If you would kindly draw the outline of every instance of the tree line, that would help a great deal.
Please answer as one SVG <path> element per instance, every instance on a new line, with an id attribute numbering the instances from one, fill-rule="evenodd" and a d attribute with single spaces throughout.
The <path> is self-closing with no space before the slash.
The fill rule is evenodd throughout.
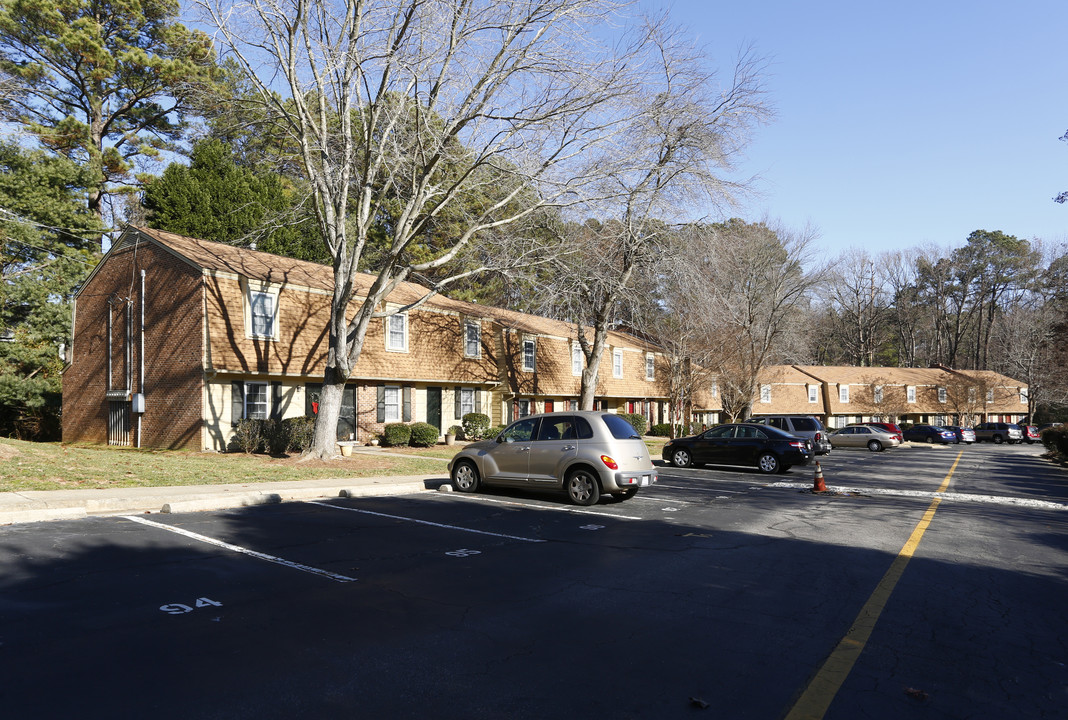
<path id="1" fill-rule="evenodd" d="M 714 377 L 730 415 L 746 413 L 761 368 L 779 362 L 911 365 L 934 363 L 1000 370 L 1030 383 L 1037 401 L 1064 405 L 1065 395 L 1048 369 L 1064 339 L 1064 249 L 978 230 L 957 251 L 907 250 L 872 258 L 854 252 L 830 262 L 820 260 L 815 231 L 725 217 L 750 186 L 734 179 L 734 159 L 773 113 L 763 90 L 766 62 L 748 47 L 722 75 L 670 15 L 639 16 L 626 0 L 534 0 L 524 3 L 448 0 L 250 0 L 240 3 L 199 0 L 190 7 L 215 38 L 180 23 L 178 2 L 154 0 L 125 4 L 95 0 L 0 0 L 0 111 L 12 132 L 0 147 L 0 239 L 3 245 L 0 305 L 0 432 L 45 438 L 56 433 L 61 362 L 54 350 L 69 334 L 69 300 L 121 223 L 133 223 L 328 264 L 335 270 L 327 365 L 311 454 L 331 455 L 342 390 L 358 362 L 369 323 L 389 312 L 381 302 L 400 281 L 420 281 L 430 295 L 439 293 L 573 321 L 584 358 L 580 404 L 591 409 L 608 331 L 619 327 L 651 339 L 671 358 L 671 404 L 685 410 L 695 388 Z M 354 297 L 352 278 L 358 272 L 375 276 L 368 297 Z"/>

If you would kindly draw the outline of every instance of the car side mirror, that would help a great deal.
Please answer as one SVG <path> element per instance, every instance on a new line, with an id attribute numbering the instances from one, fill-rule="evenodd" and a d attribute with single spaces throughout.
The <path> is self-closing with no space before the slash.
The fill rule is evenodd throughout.
<path id="1" fill-rule="evenodd" d="M 502 435 L 498 435 L 496 439 L 497 444 L 506 442 L 510 443 L 514 441 L 512 437 L 507 437 L 507 438 Z"/>

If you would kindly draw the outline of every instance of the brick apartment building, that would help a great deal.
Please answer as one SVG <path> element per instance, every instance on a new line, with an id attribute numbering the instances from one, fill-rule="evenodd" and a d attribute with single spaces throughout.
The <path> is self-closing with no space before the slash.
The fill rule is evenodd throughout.
<path id="1" fill-rule="evenodd" d="M 315 414 L 325 365 L 332 273 L 329 267 L 144 228 L 128 227 L 75 295 L 71 350 L 63 377 L 63 440 L 146 447 L 226 450 L 238 420 L 245 417 L 280 418 Z M 436 296 L 419 308 L 372 322 L 359 362 L 346 388 L 338 437 L 366 441 L 378 435 L 387 422 L 426 421 L 445 431 L 469 412 L 485 412 L 495 425 L 529 413 L 576 408 L 583 362 L 572 324 Z M 613 411 L 642 413 L 653 423 L 667 418 L 665 358 L 652 345 L 622 333 L 611 333 L 597 388 L 598 407 Z M 386 300 L 395 309 L 408 304 L 426 293 L 420 285 L 402 284 Z M 372 275 L 356 279 L 369 287 Z"/>

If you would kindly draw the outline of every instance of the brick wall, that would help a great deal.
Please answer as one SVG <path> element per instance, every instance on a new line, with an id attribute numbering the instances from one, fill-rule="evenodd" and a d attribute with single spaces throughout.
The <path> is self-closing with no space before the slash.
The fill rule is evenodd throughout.
<path id="1" fill-rule="evenodd" d="M 112 390 L 129 390 L 145 393 L 146 411 L 141 418 L 140 445 L 146 447 L 200 449 L 203 383 L 202 298 L 200 271 L 152 244 L 143 242 L 113 250 L 76 298 L 71 364 L 63 375 L 63 439 L 67 442 L 107 442 L 108 404 L 107 389 L 108 350 L 107 333 L 109 314 L 112 320 Z M 145 269 L 145 374 L 143 388 L 140 375 L 141 303 L 141 269 Z M 137 446 L 137 416 L 132 414 L 130 444 Z M 127 333 L 126 314 L 128 306 L 130 323 Z"/>

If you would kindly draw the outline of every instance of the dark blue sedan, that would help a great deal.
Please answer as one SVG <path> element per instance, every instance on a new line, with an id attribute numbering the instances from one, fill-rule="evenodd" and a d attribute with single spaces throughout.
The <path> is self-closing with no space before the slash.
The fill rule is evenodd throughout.
<path id="1" fill-rule="evenodd" d="M 957 435 L 952 431 L 942 427 L 920 424 L 903 430 L 903 440 L 910 442 L 941 443 L 943 444 L 958 443 Z"/>

